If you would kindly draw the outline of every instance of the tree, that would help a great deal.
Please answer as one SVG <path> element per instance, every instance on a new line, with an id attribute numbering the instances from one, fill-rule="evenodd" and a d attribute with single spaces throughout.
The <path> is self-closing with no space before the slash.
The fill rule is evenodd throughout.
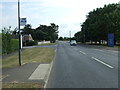
<path id="1" fill-rule="evenodd" d="M 82 35 L 81 37 L 81 31 L 80 31 L 76 33 L 75 34 L 74 36 L 76 40 L 78 42 L 82 41 L 81 40 Z"/>
<path id="2" fill-rule="evenodd" d="M 45 25 L 41 25 L 35 29 L 32 29 L 32 26 L 29 24 L 25 25 L 24 29 L 22 31 L 23 36 L 25 34 L 31 34 L 34 40 L 43 41 L 44 40 L 48 40 L 52 43 L 54 43 L 58 38 L 58 30 L 59 26 L 53 23 L 52 22 L 49 26 Z"/>
<path id="3" fill-rule="evenodd" d="M 63 40 L 63 37 L 59 37 L 58 41 L 59 40 Z"/>
<path id="4" fill-rule="evenodd" d="M 119 40 L 120 38 L 119 39 L 120 34 L 119 36 L 120 30 L 120 10 L 117 9 L 117 5 L 119 4 L 108 4 L 110 5 L 106 5 L 102 8 L 98 8 L 93 10 L 94 11 L 89 12 L 88 16 L 87 14 L 87 19 L 85 21 L 81 26 L 82 26 L 81 33 L 82 41 L 90 41 L 99 42 L 99 44 L 101 44 L 101 40 L 106 40 L 107 42 L 107 37 L 108 33 L 114 33 L 115 37 L 115 41 Z"/>

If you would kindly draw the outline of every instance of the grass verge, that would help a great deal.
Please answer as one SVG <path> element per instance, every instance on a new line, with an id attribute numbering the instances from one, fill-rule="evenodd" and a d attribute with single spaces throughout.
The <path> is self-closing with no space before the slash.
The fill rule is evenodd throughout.
<path id="1" fill-rule="evenodd" d="M 39 83 L 2 83 L 2 87 L 3 89 L 6 88 L 42 88 L 41 84 Z"/>
<path id="2" fill-rule="evenodd" d="M 120 46 L 109 47 L 106 45 L 92 45 L 95 46 L 100 47 L 113 50 L 118 50 L 118 47 Z"/>
<path id="3" fill-rule="evenodd" d="M 43 43 L 41 44 L 37 45 L 39 46 L 50 45 L 56 45 L 58 43 Z"/>
<path id="4" fill-rule="evenodd" d="M 54 49 L 48 48 L 28 48 L 30 49 L 22 50 L 22 55 L 21 53 L 22 59 L 22 63 L 49 63 L 53 60 L 55 52 L 54 53 Z M 19 66 L 18 63 L 18 53 L 16 53 L 12 55 L 7 57 L 2 60 L 2 68 L 14 67 Z"/>
<path id="5" fill-rule="evenodd" d="M 108 47 L 108 45 L 102 45 L 104 44 L 98 45 L 100 44 L 94 44 L 86 43 L 84 44 L 79 42 L 76 44 L 81 45 L 89 45 L 98 47 L 102 47 L 108 49 L 113 49 L 117 50 L 119 47 L 120 46 L 116 45 L 113 47 Z"/>

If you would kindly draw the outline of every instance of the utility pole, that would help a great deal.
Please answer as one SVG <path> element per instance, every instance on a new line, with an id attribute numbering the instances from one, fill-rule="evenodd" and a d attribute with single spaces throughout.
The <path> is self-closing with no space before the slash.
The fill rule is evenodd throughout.
<path id="1" fill-rule="evenodd" d="M 69 31 L 70 40 L 71 42 L 71 31 Z"/>
<path id="2" fill-rule="evenodd" d="M 19 35 L 19 48 L 18 52 L 19 56 L 18 55 L 19 59 L 19 64 L 21 67 L 21 38 L 20 25 L 20 1 L 18 0 L 18 23 Z"/>
<path id="3" fill-rule="evenodd" d="M 85 38 L 86 38 L 84 33 L 84 44 L 86 42 Z"/>

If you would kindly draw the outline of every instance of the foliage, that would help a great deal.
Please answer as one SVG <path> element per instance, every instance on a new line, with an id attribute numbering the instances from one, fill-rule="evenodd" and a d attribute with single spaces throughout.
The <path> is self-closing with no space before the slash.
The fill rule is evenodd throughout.
<path id="1" fill-rule="evenodd" d="M 12 52 L 12 48 L 11 47 L 12 43 L 11 38 L 12 40 L 10 32 L 8 29 L 4 28 L 2 31 L 2 54 L 7 54 L 11 52 Z"/>
<path id="2" fill-rule="evenodd" d="M 64 41 L 70 41 L 70 37 L 59 37 L 58 41 L 59 40 Z"/>
<path id="3" fill-rule="evenodd" d="M 81 41 L 82 42 L 90 41 L 99 42 L 99 44 L 101 44 L 101 40 L 103 40 L 107 41 L 107 37 L 108 33 L 114 33 L 115 37 L 115 41 L 116 41 L 120 40 L 120 16 L 119 18 L 120 14 L 120 10 L 118 8 L 118 4 L 108 4 L 110 5 L 106 5 L 102 8 L 98 8 L 93 10 L 94 11 L 89 12 L 88 16 L 87 14 L 87 19 L 85 21 L 81 26 L 82 26 L 81 32 L 76 33 L 75 36 L 76 39 Z"/>
<path id="4" fill-rule="evenodd" d="M 53 23 L 51 23 L 50 26 L 45 25 L 41 25 L 38 27 L 34 29 L 31 28 L 33 27 L 29 24 L 25 25 L 26 26 L 22 29 L 22 33 L 23 35 L 27 34 L 31 34 L 34 40 L 41 41 L 46 40 L 47 41 L 51 41 L 49 42 L 53 43 L 57 40 L 55 39 L 58 39 L 58 30 L 59 26 Z"/>
<path id="5" fill-rule="evenodd" d="M 77 42 L 83 41 L 82 40 L 82 38 L 81 31 L 78 32 L 74 34 L 76 35 L 74 35 Z"/>
<path id="6" fill-rule="evenodd" d="M 12 52 L 16 51 L 17 49 L 18 51 L 19 45 L 19 40 L 17 39 L 12 39 L 11 42 L 12 42 L 11 49 L 12 47 Z"/>
<path id="7" fill-rule="evenodd" d="M 63 37 L 61 37 L 57 40 L 63 40 Z"/>
<path id="8" fill-rule="evenodd" d="M 10 30 L 6 28 L 5 27 L 2 31 L 2 54 L 8 54 L 17 50 L 18 50 L 18 39 L 12 39 L 12 36 Z"/>

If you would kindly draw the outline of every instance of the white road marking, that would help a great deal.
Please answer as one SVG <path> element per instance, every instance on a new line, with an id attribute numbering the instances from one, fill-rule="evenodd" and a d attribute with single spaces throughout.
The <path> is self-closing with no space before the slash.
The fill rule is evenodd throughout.
<path id="1" fill-rule="evenodd" d="M 92 57 L 93 59 L 101 63 L 110 68 L 113 68 L 111 65 L 107 64 L 104 62 L 94 57 Z"/>
<path id="2" fill-rule="evenodd" d="M 46 74 L 49 67 L 49 64 L 40 64 L 37 68 L 32 74 L 29 78 L 29 80 L 39 80 L 44 79 Z"/>
<path id="3" fill-rule="evenodd" d="M 54 61 L 55 61 L 57 49 L 55 51 L 55 56 L 52 62 L 51 62 L 50 66 L 47 77 L 46 78 L 44 86 L 44 89 L 48 87 L 47 86 L 50 75 Z"/>
<path id="4" fill-rule="evenodd" d="M 85 52 L 80 51 L 82 54 L 87 55 Z"/>

